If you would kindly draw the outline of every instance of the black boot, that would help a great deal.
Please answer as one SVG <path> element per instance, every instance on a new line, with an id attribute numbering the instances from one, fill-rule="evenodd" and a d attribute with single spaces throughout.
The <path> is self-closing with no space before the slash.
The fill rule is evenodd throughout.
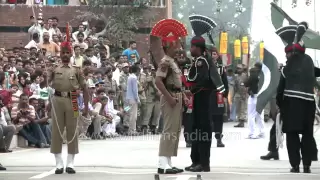
<path id="1" fill-rule="evenodd" d="M 244 121 L 243 120 L 239 120 L 239 123 L 233 127 L 239 128 L 243 128 L 244 126 Z"/>
<path id="2" fill-rule="evenodd" d="M 292 173 L 300 173 L 300 169 L 299 166 L 295 166 L 291 168 L 290 171 Z"/>
<path id="3" fill-rule="evenodd" d="M 141 127 L 141 133 L 144 135 L 148 134 L 148 127 L 144 125 Z"/>
<path id="4" fill-rule="evenodd" d="M 279 160 L 279 153 L 277 152 L 272 152 L 270 151 L 267 155 L 263 156 L 260 157 L 261 160 L 269 160 L 274 159 L 275 160 Z"/>
<path id="5" fill-rule="evenodd" d="M 157 130 L 156 126 L 152 125 L 150 127 L 150 131 L 152 135 L 153 135 L 157 134 Z"/>
<path id="6" fill-rule="evenodd" d="M 215 134 L 215 137 L 217 141 L 217 147 L 225 147 L 225 146 L 222 141 L 222 139 L 223 135 L 221 134 L 217 134 L 219 133 Z"/>
<path id="7" fill-rule="evenodd" d="M 195 164 L 193 164 L 187 167 L 185 167 L 185 171 L 189 171 L 197 165 Z"/>
<path id="8" fill-rule="evenodd" d="M 303 169 L 303 173 L 311 173 L 311 171 L 310 166 L 304 166 Z"/>

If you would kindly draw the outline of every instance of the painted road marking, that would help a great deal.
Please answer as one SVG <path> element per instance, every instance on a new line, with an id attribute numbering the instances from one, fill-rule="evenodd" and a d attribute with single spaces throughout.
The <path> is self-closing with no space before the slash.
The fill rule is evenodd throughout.
<path id="1" fill-rule="evenodd" d="M 49 176 L 55 173 L 56 168 L 53 169 L 49 171 L 44 172 L 40 174 L 30 177 L 29 179 L 41 179 L 45 177 Z"/>
<path id="2" fill-rule="evenodd" d="M 227 171 L 223 172 L 207 172 L 201 173 L 202 175 L 211 174 L 227 174 L 244 175 L 248 175 L 269 176 L 290 175 L 313 176 L 320 176 L 320 174 L 313 174 L 315 173 L 305 174 L 282 173 L 280 172 L 266 172 L 268 173 L 260 172 L 230 172 Z M 123 175 L 144 175 L 157 174 L 153 171 L 133 172 L 127 172 L 113 171 L 93 170 L 87 170 L 85 171 L 76 171 L 79 173 L 102 173 L 106 174 Z M 0 174 L 39 174 L 28 179 L 41 179 L 50 175 L 54 174 L 55 169 L 52 169 L 52 170 L 41 173 L 38 171 L 0 171 Z M 192 173 L 188 174 L 184 173 L 183 174 L 175 176 L 170 176 L 173 177 L 177 177 L 184 178 L 188 176 L 189 177 L 194 177 L 196 173 Z"/>

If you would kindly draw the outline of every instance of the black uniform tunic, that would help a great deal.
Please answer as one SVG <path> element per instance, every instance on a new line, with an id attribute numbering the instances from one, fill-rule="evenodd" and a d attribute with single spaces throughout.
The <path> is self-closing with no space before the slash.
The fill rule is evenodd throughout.
<path id="1" fill-rule="evenodd" d="M 198 57 L 195 61 L 190 69 L 188 76 L 188 81 L 195 83 L 192 89 L 192 93 L 194 94 L 193 101 L 193 120 L 192 135 L 191 159 L 193 164 L 199 164 L 206 167 L 209 167 L 210 161 L 210 153 L 212 137 L 212 130 L 210 112 L 210 98 L 214 91 L 214 85 L 210 78 L 210 65 L 208 61 L 203 57 Z"/>
<path id="2" fill-rule="evenodd" d="M 287 61 L 287 65 L 281 70 L 281 76 L 277 92 L 277 104 L 280 108 L 281 118 L 283 122 L 283 132 L 286 133 L 287 146 L 290 163 L 292 167 L 299 166 L 301 158 L 300 155 L 300 148 L 302 156 L 303 165 L 310 167 L 312 156 L 315 152 L 313 133 L 313 129 L 315 114 L 315 103 L 313 95 L 313 91 L 315 79 L 314 66 L 312 59 L 308 55 L 300 53 L 296 53 Z M 303 135 L 300 143 L 299 133 Z"/>

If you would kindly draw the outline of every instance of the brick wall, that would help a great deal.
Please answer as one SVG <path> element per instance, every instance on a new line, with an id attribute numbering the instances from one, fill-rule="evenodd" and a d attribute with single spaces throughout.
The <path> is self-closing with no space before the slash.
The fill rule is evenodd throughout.
<path id="1" fill-rule="evenodd" d="M 25 27 L 30 25 L 30 20 L 29 18 L 32 14 L 32 10 L 31 6 L 23 5 L 0 5 L 0 26 Z M 64 27 L 68 21 L 73 27 L 77 27 L 80 23 L 80 20 L 76 19 L 76 16 L 79 15 L 79 11 L 86 11 L 88 7 L 84 6 L 44 6 L 42 8 L 43 18 L 46 19 L 49 17 L 55 16 L 59 18 L 59 24 Z M 24 46 L 28 42 L 28 38 L 27 33 L 21 32 L 0 32 L 0 47 L 4 47 L 9 48 L 19 46 L 21 42 Z M 149 47 L 149 34 L 137 34 L 136 39 L 138 45 L 138 49 L 142 56 L 146 56 L 147 52 L 145 52 Z M 156 22 L 167 17 L 166 8 L 159 8 L 153 7 L 152 12 L 146 12 L 145 15 L 146 19 L 150 19 L 151 16 L 155 16 L 154 20 L 151 24 L 151 26 Z M 146 28 L 150 27 L 150 23 L 143 23 L 138 27 Z M 40 12 L 38 7 L 34 7 L 36 15 Z M 106 12 L 108 9 L 106 7 Z"/>

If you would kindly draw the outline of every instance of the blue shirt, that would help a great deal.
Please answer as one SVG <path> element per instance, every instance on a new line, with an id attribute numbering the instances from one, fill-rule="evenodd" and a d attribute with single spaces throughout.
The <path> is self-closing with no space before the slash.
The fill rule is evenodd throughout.
<path id="1" fill-rule="evenodd" d="M 124 50 L 122 54 L 123 55 L 127 56 L 128 58 L 129 63 L 132 65 L 138 61 L 139 58 L 140 60 L 139 53 L 138 54 L 137 50 L 132 50 L 129 48 L 125 50 Z"/>
<path id="2" fill-rule="evenodd" d="M 138 103 L 140 102 L 139 96 L 138 93 L 138 83 L 137 76 L 134 74 L 130 74 L 127 81 L 127 85 L 126 100 L 133 100 Z"/>

